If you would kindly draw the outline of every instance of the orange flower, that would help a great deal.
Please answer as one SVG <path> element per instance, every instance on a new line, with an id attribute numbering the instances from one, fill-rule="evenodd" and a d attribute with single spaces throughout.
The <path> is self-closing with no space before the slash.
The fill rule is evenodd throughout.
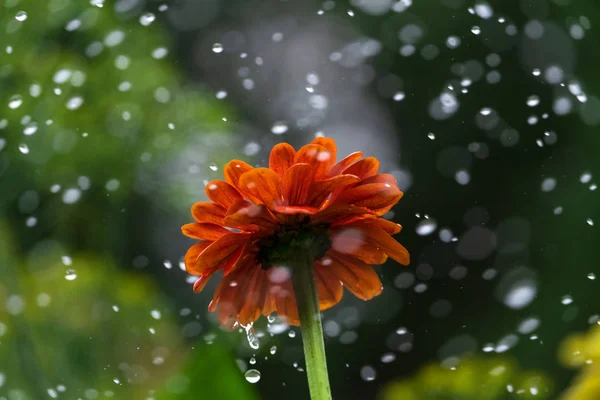
<path id="1" fill-rule="evenodd" d="M 185 263 L 188 273 L 199 276 L 194 286 L 194 292 L 200 292 L 215 273 L 223 271 L 224 276 L 215 291 L 208 310 L 217 312 L 221 325 L 232 327 L 237 323 L 244 325 L 252 323 L 262 314 L 266 316 L 274 312 L 289 324 L 298 325 L 299 319 L 289 269 L 285 267 L 284 249 L 299 237 L 310 237 L 316 248 L 314 267 L 321 311 L 341 301 L 344 286 L 359 299 L 368 300 L 381 293 L 383 286 L 371 265 L 384 263 L 390 257 L 404 266 L 409 263 L 409 252 L 390 236 L 401 231 L 400 225 L 378 217 L 390 210 L 403 195 L 392 175 L 379 173 L 379 161 L 373 157 L 363 158 L 361 152 L 353 153 L 336 163 L 336 144 L 331 138 L 318 138 L 296 152 L 287 142 L 276 145 L 270 153 L 269 168 L 255 168 L 240 160 L 230 161 L 224 168 L 225 182 L 217 180 L 207 183 L 206 194 L 212 202 L 197 202 L 190 210 L 196 222 L 184 225 L 181 230 L 187 236 L 201 241 L 190 248 L 185 255 Z"/>

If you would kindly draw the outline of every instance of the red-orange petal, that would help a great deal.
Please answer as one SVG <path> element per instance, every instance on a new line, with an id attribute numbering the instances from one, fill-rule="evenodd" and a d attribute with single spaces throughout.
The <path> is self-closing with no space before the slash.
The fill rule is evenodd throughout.
<path id="1" fill-rule="evenodd" d="M 371 266 L 352 256 L 344 255 L 335 252 L 331 252 L 325 257 L 330 257 L 331 263 L 327 266 L 331 269 L 331 273 L 338 278 L 349 291 L 357 297 L 363 300 L 369 300 L 378 295 L 382 292 L 382 284 L 377 274 Z"/>
<path id="2" fill-rule="evenodd" d="M 324 266 L 320 261 L 317 261 L 314 266 L 315 274 L 315 278 L 317 282 L 318 294 L 320 306 L 320 310 L 325 310 L 339 303 L 343 295 L 343 288 L 342 284 L 338 278 L 328 266 Z"/>
<path id="3" fill-rule="evenodd" d="M 316 144 L 321 146 L 327 149 L 331 154 L 333 161 L 335 162 L 337 155 L 337 147 L 335 142 L 332 138 L 322 137 L 316 137 L 312 142 L 312 144 Z"/>
<path id="4" fill-rule="evenodd" d="M 251 235 L 247 233 L 230 233 L 213 242 L 198 256 L 197 263 L 209 267 L 216 269 L 226 262 L 229 257 L 231 256 L 244 246 L 249 239 Z"/>
<path id="5" fill-rule="evenodd" d="M 313 168 L 315 179 L 319 180 L 324 179 L 331 168 L 334 165 L 335 161 L 334 155 L 325 147 L 315 144 L 310 144 L 302 147 L 296 154 L 294 160 L 295 163 L 305 163 L 311 165 Z"/>
<path id="6" fill-rule="evenodd" d="M 210 223 L 220 225 L 222 225 L 226 210 L 222 207 L 218 205 L 212 203 L 206 202 L 198 202 L 193 205 L 191 209 L 191 213 L 195 220 L 200 223 Z"/>
<path id="7" fill-rule="evenodd" d="M 281 198 L 279 176 L 273 170 L 266 168 L 255 168 L 241 175 L 239 182 L 240 191 L 248 198 L 256 203 L 260 203 L 264 204 L 268 207 L 272 207 L 281 203 Z"/>
<path id="8" fill-rule="evenodd" d="M 274 297 L 278 316 L 281 319 L 290 325 L 298 326 L 300 324 L 296 301 L 293 290 L 291 281 L 288 281 L 276 284 L 272 283 L 269 289 Z"/>
<path id="9" fill-rule="evenodd" d="M 206 185 L 205 191 L 210 200 L 218 204 L 224 208 L 224 209 L 228 209 L 231 205 L 243 199 L 239 192 L 231 185 L 225 182 L 218 180 L 213 180 Z"/>
<path id="10" fill-rule="evenodd" d="M 379 216 L 384 214 L 388 211 L 399 201 L 403 194 L 397 187 L 386 183 L 372 183 L 374 184 L 359 185 L 350 189 L 346 190 L 335 199 L 335 203 L 344 203 L 351 204 L 358 207 L 362 207 L 367 209 Z"/>
<path id="11" fill-rule="evenodd" d="M 226 226 L 246 231 L 250 231 L 269 230 L 274 228 L 277 223 L 274 218 L 265 206 L 261 204 L 257 205 L 251 204 L 245 201 L 242 201 L 235 204 L 230 207 L 224 220 Z"/>
<path id="12" fill-rule="evenodd" d="M 354 217 L 357 218 L 366 217 L 373 214 L 368 210 L 349 204 L 336 204 L 334 203 L 321 210 L 315 215 L 311 217 L 311 222 L 314 224 L 334 224 L 339 221 Z"/>
<path id="13" fill-rule="evenodd" d="M 200 275 L 206 272 L 207 268 L 205 268 L 197 262 L 198 257 L 202 251 L 208 247 L 212 242 L 206 241 L 208 242 L 200 242 L 195 244 L 188 249 L 184 257 L 184 262 L 186 270 L 189 274 L 196 275 Z"/>
<path id="14" fill-rule="evenodd" d="M 363 157 L 363 152 L 354 152 L 344 158 L 332 167 L 328 173 L 329 178 L 330 177 L 341 174 L 345 170 Z"/>
<path id="15" fill-rule="evenodd" d="M 245 173 L 253 169 L 253 167 L 245 162 L 240 160 L 232 160 L 225 165 L 224 170 L 224 174 L 226 181 L 240 192 L 243 193 L 239 187 L 239 181 L 241 176 Z"/>
<path id="16" fill-rule="evenodd" d="M 339 175 L 317 182 L 313 182 L 308 191 L 309 197 L 306 203 L 311 206 L 319 208 L 322 204 L 332 192 L 338 189 L 342 189 L 359 181 L 359 178 L 353 175 Z"/>
<path id="17" fill-rule="evenodd" d="M 284 174 L 294 163 L 294 159 L 296 152 L 294 148 L 290 144 L 286 143 L 279 143 L 273 147 L 270 153 L 269 162 L 269 168 L 277 173 L 281 178 Z"/>
<path id="18" fill-rule="evenodd" d="M 219 239 L 223 236 L 232 232 L 220 226 L 215 224 L 203 223 L 190 223 L 182 226 L 182 233 L 187 236 L 191 238 L 199 239 L 203 240 L 214 241 Z"/>
<path id="19" fill-rule="evenodd" d="M 347 168 L 342 172 L 345 174 L 349 174 L 357 176 L 362 180 L 368 178 L 377 174 L 379 170 L 380 166 L 379 162 L 376 158 L 372 157 L 368 157 L 358 161 Z"/>
<path id="20" fill-rule="evenodd" d="M 311 185 L 313 181 L 313 175 L 311 165 L 303 163 L 299 163 L 292 166 L 286 171 L 283 177 L 281 190 L 283 198 L 284 205 L 289 206 L 301 206 L 306 205 Z"/>
<path id="21" fill-rule="evenodd" d="M 372 218 L 368 219 L 365 219 L 355 223 L 362 224 L 369 228 L 380 229 L 389 234 L 392 235 L 399 233 L 402 229 L 402 227 L 400 224 L 381 218 Z"/>
<path id="22" fill-rule="evenodd" d="M 402 265 L 408 265 L 410 262 L 410 257 L 407 249 L 388 234 L 388 233 L 378 229 L 371 229 L 367 228 L 360 231 L 363 239 L 368 243 L 379 248 L 380 250 L 384 252 L 390 257 Z"/>
<path id="23" fill-rule="evenodd" d="M 347 229 L 337 230 L 330 231 L 329 235 L 331 243 L 331 251 L 335 251 L 341 254 L 352 255 L 368 264 L 383 264 L 387 259 L 387 254 L 376 246 L 366 241 L 364 236 L 361 231 L 355 228 L 351 228 Z"/>
<path id="24" fill-rule="evenodd" d="M 196 294 L 202 291 L 210 279 L 212 275 L 213 274 L 208 274 L 206 275 L 201 275 L 196 281 L 193 286 L 193 290 Z"/>
<path id="25" fill-rule="evenodd" d="M 276 206 L 273 211 L 277 214 L 290 215 L 302 214 L 311 215 L 318 213 L 320 209 L 316 208 L 307 206 Z"/>
<path id="26" fill-rule="evenodd" d="M 239 302 L 238 317 L 239 324 L 246 325 L 254 322 L 261 315 L 268 289 L 268 280 L 266 276 L 266 272 L 259 265 L 252 265 L 243 276 L 244 282 L 243 287 L 238 288 L 240 298 Z"/>

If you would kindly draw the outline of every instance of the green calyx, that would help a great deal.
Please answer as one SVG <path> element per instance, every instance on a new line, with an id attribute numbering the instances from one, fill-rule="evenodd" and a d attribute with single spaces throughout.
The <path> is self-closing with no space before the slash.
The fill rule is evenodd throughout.
<path id="1" fill-rule="evenodd" d="M 274 265 L 291 265 L 300 252 L 314 254 L 314 260 L 324 257 L 331 244 L 327 232 L 327 226 L 321 226 L 297 225 L 295 226 L 282 226 L 280 231 L 272 236 L 262 239 L 258 244 L 260 249 L 258 254 L 259 260 L 263 269 L 268 269 Z"/>

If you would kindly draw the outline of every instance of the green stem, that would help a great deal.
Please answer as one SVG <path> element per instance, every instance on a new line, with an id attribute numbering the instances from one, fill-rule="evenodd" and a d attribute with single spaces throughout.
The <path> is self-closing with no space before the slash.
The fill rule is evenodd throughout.
<path id="1" fill-rule="evenodd" d="M 311 400 L 331 400 L 332 398 L 329 384 L 320 312 L 317 285 L 314 272 L 314 258 L 310 249 L 298 253 L 292 273 L 292 279 L 299 316 L 310 395 Z"/>

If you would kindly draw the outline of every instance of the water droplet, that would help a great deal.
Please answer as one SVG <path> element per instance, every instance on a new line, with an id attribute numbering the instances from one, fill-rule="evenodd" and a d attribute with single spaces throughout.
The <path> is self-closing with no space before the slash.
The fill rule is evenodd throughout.
<path id="1" fill-rule="evenodd" d="M 213 52 L 218 54 L 223 52 L 223 47 L 221 43 L 214 43 L 212 47 L 212 50 Z"/>
<path id="2" fill-rule="evenodd" d="M 115 312 L 119 312 L 119 307 L 117 305 L 113 305 L 112 308 Z"/>
<path id="3" fill-rule="evenodd" d="M 255 357 L 251 357 L 249 360 L 249 362 L 251 365 L 255 365 L 256 364 L 256 360 Z"/>
<path id="4" fill-rule="evenodd" d="M 65 279 L 71 281 L 75 280 L 77 277 L 77 275 L 76 271 L 72 269 L 68 269 L 66 272 Z"/>
<path id="5" fill-rule="evenodd" d="M 271 132 L 274 134 L 279 135 L 283 134 L 288 131 L 288 126 L 286 122 L 278 121 L 280 122 L 276 122 L 272 125 Z"/>
<path id="6" fill-rule="evenodd" d="M 75 203 L 80 199 L 81 195 L 81 190 L 77 188 L 70 188 L 64 191 L 62 198 L 63 202 L 67 204 L 71 204 Z"/>
<path id="7" fill-rule="evenodd" d="M 565 295 L 561 300 L 561 304 L 566 305 L 572 304 L 573 303 L 573 299 L 571 295 Z"/>
<path id="8" fill-rule="evenodd" d="M 168 53 L 168 51 L 166 48 L 162 47 L 158 48 L 157 48 L 152 51 L 152 57 L 155 59 L 161 59 L 165 57 Z"/>
<path id="9" fill-rule="evenodd" d="M 151 315 L 153 319 L 159 320 L 161 317 L 161 312 L 159 310 L 153 309 L 155 310 L 151 310 Z"/>
<path id="10" fill-rule="evenodd" d="M 272 346 L 270 349 L 270 354 L 272 355 L 276 354 L 277 348 L 276 346 Z"/>
<path id="11" fill-rule="evenodd" d="M 404 99 L 405 97 L 405 93 L 403 92 L 396 92 L 393 97 L 394 101 L 400 101 Z"/>
<path id="12" fill-rule="evenodd" d="M 156 18 L 154 14 L 152 13 L 146 13 L 142 15 L 141 15 L 139 19 L 139 21 L 143 26 L 147 26 L 151 24 L 155 21 Z"/>
<path id="13" fill-rule="evenodd" d="M 167 260 L 166 259 L 163 263 L 164 267 L 168 269 L 171 269 L 172 268 L 172 264 L 171 261 Z"/>
<path id="14" fill-rule="evenodd" d="M 210 163 L 209 165 L 209 169 L 213 171 L 218 171 L 218 167 L 217 167 L 216 163 Z"/>
<path id="15" fill-rule="evenodd" d="M 587 172 L 586 172 L 582 174 L 580 178 L 580 182 L 585 184 L 590 182 L 592 177 L 591 173 Z"/>
<path id="16" fill-rule="evenodd" d="M 478 26 L 474 26 L 471 28 L 471 32 L 476 35 L 479 35 L 481 32 L 481 28 Z"/>
<path id="17" fill-rule="evenodd" d="M 260 380 L 261 376 L 261 372 L 255 369 L 249 369 L 245 374 L 245 379 L 250 383 L 256 383 Z"/>
<path id="18" fill-rule="evenodd" d="M 255 333 L 254 329 L 252 325 L 247 325 L 247 326 L 243 328 L 245 329 L 246 333 L 247 340 L 249 345 L 252 349 L 256 350 L 259 348 L 260 344 L 259 340 Z"/>
<path id="19" fill-rule="evenodd" d="M 427 137 L 432 140 L 435 140 L 435 134 L 430 132 L 430 133 L 427 134 Z"/>
<path id="20" fill-rule="evenodd" d="M 360 373 L 362 379 L 369 382 L 375 380 L 376 376 L 376 372 L 374 368 L 368 365 L 361 368 Z"/>
<path id="21" fill-rule="evenodd" d="M 591 280 L 595 280 L 596 278 L 596 277 L 595 273 L 589 273 L 587 276 L 587 278 Z"/>
<path id="22" fill-rule="evenodd" d="M 26 136 L 32 135 L 36 132 L 38 128 L 37 123 L 33 122 L 26 126 L 23 132 Z"/>
<path id="23" fill-rule="evenodd" d="M 396 358 L 395 354 L 393 353 L 386 353 L 381 356 L 381 362 L 385 363 L 389 363 L 393 362 Z"/>
<path id="24" fill-rule="evenodd" d="M 22 22 L 26 20 L 28 16 L 26 12 L 24 11 L 20 11 L 16 13 L 15 18 L 18 21 Z"/>
<path id="25" fill-rule="evenodd" d="M 432 234 L 437 228 L 437 222 L 433 219 L 424 219 L 417 224 L 416 229 L 416 233 L 421 236 L 426 236 Z"/>
<path id="26" fill-rule="evenodd" d="M 69 110 L 75 110 L 79 108 L 83 103 L 83 98 L 80 96 L 76 96 L 71 98 L 67 101 L 66 106 Z"/>
<path id="27" fill-rule="evenodd" d="M 22 97 L 23 96 L 17 95 L 13 95 L 9 100 L 8 107 L 12 109 L 15 109 L 21 106 L 23 102 Z"/>
<path id="28" fill-rule="evenodd" d="M 72 265 L 72 258 L 69 256 L 65 255 L 60 257 L 62 262 L 65 266 L 69 266 Z"/>
<path id="29" fill-rule="evenodd" d="M 26 144 L 23 143 L 18 146 L 19 150 L 22 154 L 28 154 L 29 152 L 29 148 L 27 144 Z"/>
<path id="30" fill-rule="evenodd" d="M 295 331 L 290 329 L 289 333 L 288 331 L 288 335 L 290 338 L 294 338 L 296 337 L 296 333 Z"/>
<path id="31" fill-rule="evenodd" d="M 540 100 L 539 96 L 535 95 L 532 95 L 528 97 L 526 102 L 527 106 L 532 107 L 539 105 L 540 101 Z"/>
<path id="32" fill-rule="evenodd" d="M 586 221 L 588 225 L 593 226 L 594 226 L 594 223 L 592 219 L 590 218 L 589 217 Z"/>

